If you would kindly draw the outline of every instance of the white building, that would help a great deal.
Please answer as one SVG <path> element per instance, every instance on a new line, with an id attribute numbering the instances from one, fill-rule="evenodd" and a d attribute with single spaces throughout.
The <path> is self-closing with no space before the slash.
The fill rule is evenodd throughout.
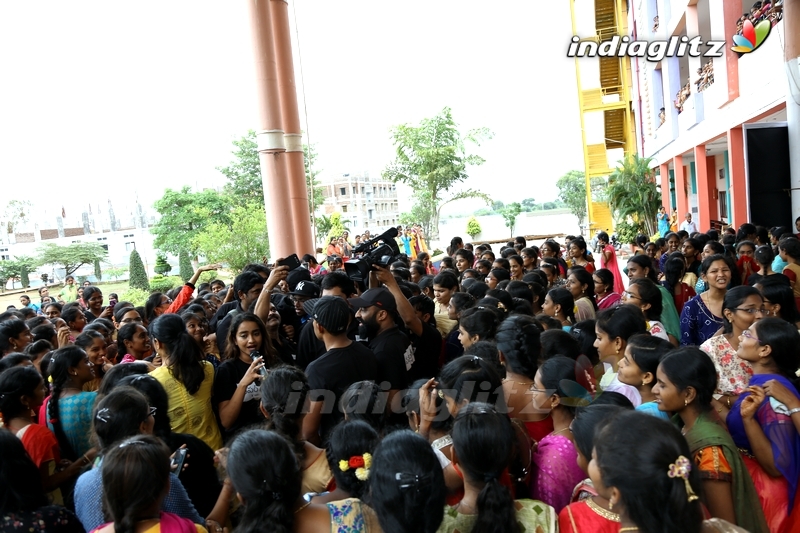
<path id="1" fill-rule="evenodd" d="M 349 225 L 355 233 L 367 230 L 374 233 L 399 224 L 399 210 L 396 185 L 391 181 L 378 177 L 370 177 L 368 171 L 360 174 L 341 174 L 322 180 L 325 201 L 321 207 L 322 214 L 329 215 L 335 212 L 340 212 L 343 220 L 349 220 Z"/>

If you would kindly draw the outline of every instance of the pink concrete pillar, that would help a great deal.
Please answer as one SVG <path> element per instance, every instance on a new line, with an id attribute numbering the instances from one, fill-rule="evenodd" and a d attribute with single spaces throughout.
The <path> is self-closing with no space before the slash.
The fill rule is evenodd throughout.
<path id="1" fill-rule="evenodd" d="M 742 224 L 748 222 L 749 216 L 749 211 L 747 195 L 747 186 L 745 170 L 744 152 L 743 131 L 742 127 L 740 126 L 727 131 L 730 181 L 730 192 L 729 190 L 732 218 L 731 223 L 736 229 Z"/>
<path id="2" fill-rule="evenodd" d="M 282 128 L 284 133 L 286 151 L 285 156 L 286 171 L 285 178 L 288 184 L 289 200 L 288 208 L 291 214 L 293 230 L 291 237 L 294 241 L 293 251 L 300 254 L 313 253 L 314 249 L 308 201 L 308 192 L 306 184 L 302 137 L 293 64 L 287 0 L 270 0 L 269 6 L 278 77 L 278 94 L 280 103 Z"/>
<path id="3" fill-rule="evenodd" d="M 678 216 L 678 228 L 684 220 L 685 215 L 689 210 L 689 206 L 687 189 L 686 168 L 683 163 L 683 159 L 682 154 L 673 158 L 674 171 L 675 179 L 676 197 Z"/>
<path id="4" fill-rule="evenodd" d="M 711 228 L 711 221 L 716 219 L 716 187 L 715 180 L 709 178 L 709 163 L 705 145 L 699 145 L 694 147 L 695 167 L 697 180 L 698 208 L 697 224 L 700 231 L 705 231 Z M 711 165 L 713 171 L 713 157 Z"/>
<path id="5" fill-rule="evenodd" d="M 255 65 L 255 79 L 257 87 L 257 107 L 258 111 L 256 128 L 257 140 L 271 253 L 273 257 L 284 257 L 294 252 L 292 219 L 287 213 L 290 202 L 289 184 L 285 177 L 285 144 L 278 90 L 278 77 L 269 8 L 269 0 L 248 0 Z"/>
<path id="6" fill-rule="evenodd" d="M 707 171 L 709 191 L 709 195 L 711 199 L 709 206 L 709 216 L 711 220 L 718 220 L 721 218 L 719 212 L 719 204 L 718 177 L 716 173 L 716 156 L 707 156 Z"/>
<path id="7" fill-rule="evenodd" d="M 662 204 L 665 208 L 668 215 L 671 214 L 672 209 L 671 202 L 670 188 L 669 171 L 669 161 L 660 165 L 660 180 L 662 199 Z"/>

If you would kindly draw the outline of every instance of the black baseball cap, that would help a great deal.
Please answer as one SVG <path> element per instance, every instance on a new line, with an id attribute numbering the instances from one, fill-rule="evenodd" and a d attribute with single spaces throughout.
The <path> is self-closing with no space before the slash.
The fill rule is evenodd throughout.
<path id="1" fill-rule="evenodd" d="M 365 291 L 360 297 L 348 299 L 351 306 L 355 309 L 376 306 L 383 310 L 394 311 L 397 309 L 395 298 L 389 290 L 385 288 L 378 288 Z"/>
<path id="2" fill-rule="evenodd" d="M 346 301 L 340 297 L 336 296 L 325 296 L 317 300 L 313 310 L 312 317 L 319 325 L 332 334 L 337 335 L 346 331 L 352 316 L 350 309 Z"/>
<path id="3" fill-rule="evenodd" d="M 321 291 L 318 285 L 310 281 L 299 281 L 295 287 L 289 294 L 296 296 L 308 298 L 319 298 Z"/>

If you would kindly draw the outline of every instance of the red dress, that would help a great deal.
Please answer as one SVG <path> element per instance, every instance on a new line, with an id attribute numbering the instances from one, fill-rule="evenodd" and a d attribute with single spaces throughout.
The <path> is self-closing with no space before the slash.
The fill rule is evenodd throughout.
<path id="1" fill-rule="evenodd" d="M 620 522 L 619 515 L 601 507 L 595 503 L 590 498 L 579 502 L 572 503 L 563 509 L 559 514 L 559 531 L 563 533 L 615 533 L 619 531 L 620 527 Z"/>

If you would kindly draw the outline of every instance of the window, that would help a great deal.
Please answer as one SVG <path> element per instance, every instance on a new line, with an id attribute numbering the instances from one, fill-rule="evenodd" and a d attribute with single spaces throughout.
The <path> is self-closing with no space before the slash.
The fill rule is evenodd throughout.
<path id="1" fill-rule="evenodd" d="M 365 192 L 365 189 L 362 185 L 361 190 L 361 191 L 362 196 Z"/>
<path id="2" fill-rule="evenodd" d="M 340 187 L 340 195 L 344 196 L 348 193 L 347 192 L 345 187 Z"/>
<path id="3" fill-rule="evenodd" d="M 353 195 L 356 195 L 357 193 L 357 187 L 353 186 L 352 189 Z"/>
<path id="4" fill-rule="evenodd" d="M 7 255 L 4 254 L 0 255 L 0 260 L 10 260 L 10 255 Z"/>
<path id="5" fill-rule="evenodd" d="M 371 221 L 373 218 L 373 211 L 374 210 L 370 209 L 368 211 L 368 217 Z"/>
<path id="6" fill-rule="evenodd" d="M 107 241 L 107 238 L 105 237 L 101 237 L 103 238 L 97 238 L 97 241 Z"/>
<path id="7" fill-rule="evenodd" d="M 347 211 L 348 213 L 348 207 L 347 205 L 343 205 L 342 208 L 342 212 L 346 213 Z"/>
<path id="8" fill-rule="evenodd" d="M 133 238 L 134 236 L 134 234 L 126 234 L 122 236 L 125 238 Z"/>
<path id="9" fill-rule="evenodd" d="M 106 244 L 102 244 L 104 245 L 101 245 L 103 249 L 106 249 L 104 250 L 108 251 L 108 245 Z"/>
<path id="10" fill-rule="evenodd" d="M 136 249 L 135 242 L 126 242 L 125 245 L 125 250 L 129 252 L 134 250 Z"/>

